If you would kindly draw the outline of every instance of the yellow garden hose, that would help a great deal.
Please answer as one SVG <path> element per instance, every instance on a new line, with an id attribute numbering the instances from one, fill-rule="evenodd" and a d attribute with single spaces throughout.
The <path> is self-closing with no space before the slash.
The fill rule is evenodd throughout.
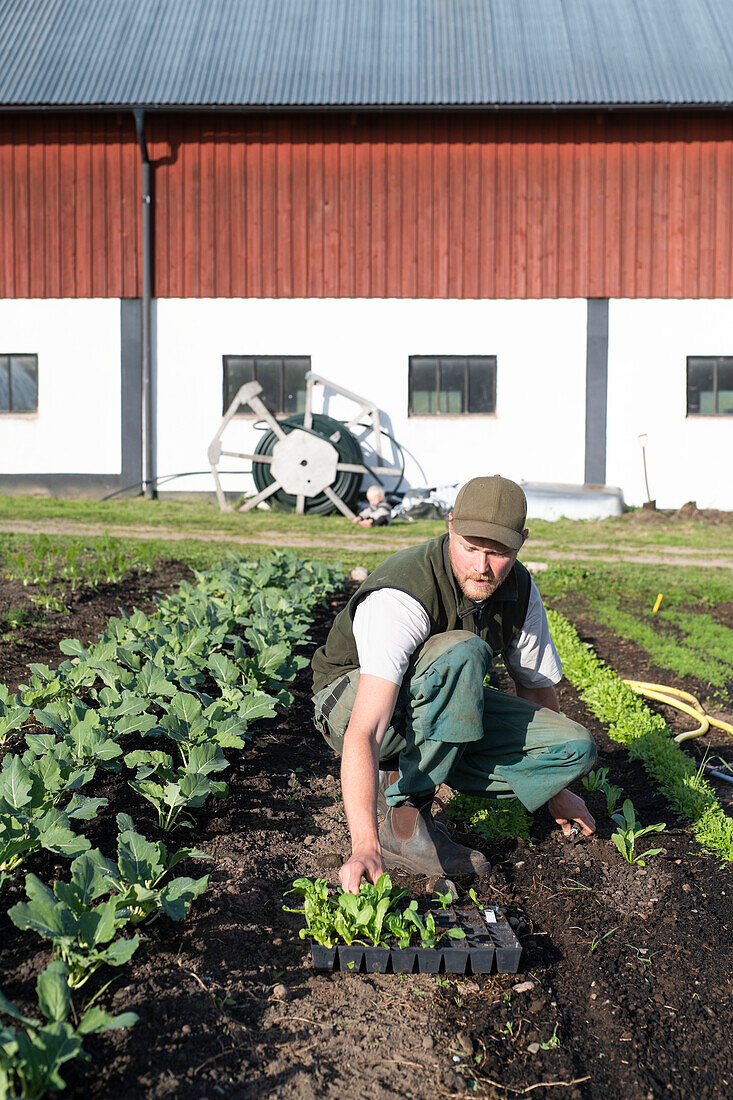
<path id="1" fill-rule="evenodd" d="M 733 725 L 707 715 L 695 696 L 682 690 L 662 685 L 631 680 L 622 680 L 628 686 L 636 693 L 646 697 L 651 698 L 684 712 L 697 720 L 699 724 L 695 729 L 678 734 L 673 739 L 678 743 L 699 737 L 706 733 L 711 726 L 721 729 L 728 733 L 733 735 Z"/>

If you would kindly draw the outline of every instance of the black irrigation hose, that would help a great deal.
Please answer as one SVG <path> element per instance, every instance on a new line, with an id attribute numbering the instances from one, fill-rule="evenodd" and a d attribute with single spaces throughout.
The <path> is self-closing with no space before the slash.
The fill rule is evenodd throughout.
<path id="1" fill-rule="evenodd" d="M 341 422 L 322 414 L 313 414 L 311 433 L 331 441 L 337 452 L 339 462 L 364 465 L 360 446 L 354 437 Z M 358 496 L 363 475 L 355 472 L 337 471 L 337 475 L 330 488 L 350 507 Z M 324 515 L 334 511 L 334 505 L 327 495 L 322 492 L 304 500 L 305 513 Z M 269 464 L 255 462 L 253 464 L 253 477 L 258 493 L 272 485 L 274 480 L 270 472 Z M 269 499 L 283 511 L 292 512 L 296 506 L 296 496 L 279 489 Z M 279 438 L 271 428 L 263 436 L 256 446 L 255 454 L 271 455 Z M 300 413 L 278 422 L 286 433 L 292 429 L 309 430 L 303 428 L 304 414 Z M 338 442 L 330 439 L 335 433 L 339 434 Z"/>
<path id="2" fill-rule="evenodd" d="M 181 472 L 168 475 L 162 475 L 158 477 L 146 480 L 144 479 L 114 491 L 100 498 L 100 502 L 105 502 L 121 494 L 137 488 L 143 488 L 150 484 L 161 484 L 167 481 L 190 476 L 194 476 L 204 474 L 211 474 L 211 469 L 203 471 L 197 471 Z M 251 472 L 244 470 L 234 470 L 230 471 L 219 471 L 223 474 L 241 474 Z"/>

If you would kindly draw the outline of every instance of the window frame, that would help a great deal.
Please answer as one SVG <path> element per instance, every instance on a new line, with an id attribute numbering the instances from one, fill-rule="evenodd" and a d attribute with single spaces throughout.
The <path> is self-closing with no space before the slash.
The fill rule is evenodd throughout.
<path id="1" fill-rule="evenodd" d="M 0 416 L 5 417 L 11 416 L 16 417 L 37 417 L 39 409 L 39 353 L 27 352 L 0 352 L 0 363 L 6 359 L 8 363 L 8 382 L 9 408 L 5 409 L 0 408 Z M 31 409 L 13 409 L 12 404 L 12 359 L 34 359 L 35 379 L 35 407 Z"/>
<path id="2" fill-rule="evenodd" d="M 297 414 L 297 410 L 288 412 L 283 409 L 285 390 L 285 373 L 287 365 L 295 361 L 303 361 L 307 363 L 306 374 L 312 370 L 311 355 L 274 355 L 252 354 L 227 354 L 222 356 L 222 416 L 226 413 L 234 397 L 227 403 L 227 369 L 231 360 L 252 360 L 254 380 L 257 380 L 257 361 L 279 362 L 280 367 L 279 390 L 279 408 L 269 410 L 277 419 L 284 419 Z M 255 413 L 247 406 L 240 406 L 233 415 L 236 418 L 253 420 L 257 418 Z"/>
<path id="3" fill-rule="evenodd" d="M 497 417 L 497 392 L 498 358 L 496 354 L 435 355 L 421 354 L 409 356 L 408 367 L 408 418 L 443 419 L 455 419 Z M 425 360 L 436 360 L 436 386 L 434 391 L 439 407 L 441 390 L 440 385 L 440 371 L 444 363 L 454 365 L 458 363 L 464 363 L 464 387 L 466 410 L 458 413 L 443 412 L 439 409 L 435 412 L 414 412 L 413 407 L 413 396 L 415 391 L 413 384 L 413 366 Z M 492 409 L 473 413 L 467 409 L 471 402 L 470 385 L 470 370 L 469 365 L 472 360 L 485 361 L 492 369 L 491 389 Z M 416 392 L 429 392 L 424 390 Z"/>
<path id="4" fill-rule="evenodd" d="M 705 418 L 709 417 L 722 418 L 733 418 L 733 413 L 718 411 L 718 396 L 719 392 L 718 381 L 718 369 L 723 363 L 733 370 L 733 355 L 720 355 L 716 356 L 702 355 L 687 355 L 686 360 L 686 417 L 693 418 Z M 690 411 L 690 360 L 702 361 L 712 366 L 713 376 L 714 411 L 710 412 Z"/>

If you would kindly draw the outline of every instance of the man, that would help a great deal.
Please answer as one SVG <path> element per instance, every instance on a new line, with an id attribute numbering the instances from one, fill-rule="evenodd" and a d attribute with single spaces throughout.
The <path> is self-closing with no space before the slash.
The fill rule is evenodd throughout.
<path id="1" fill-rule="evenodd" d="M 380 486 L 373 484 L 368 487 L 366 494 L 368 504 L 351 522 L 367 527 L 385 525 L 389 524 L 391 519 L 391 507 L 386 501 L 384 493 Z"/>
<path id="2" fill-rule="evenodd" d="M 443 782 L 464 793 L 489 797 L 518 797 L 530 812 L 544 804 L 567 835 L 575 821 L 587 836 L 596 826 L 582 799 L 566 788 L 595 764 L 596 749 L 586 729 L 561 715 L 554 686 L 562 674 L 539 593 L 517 555 L 526 538 L 526 498 L 520 486 L 499 476 L 474 478 L 460 489 L 448 523 L 448 534 L 391 555 L 375 569 L 336 618 L 324 646 L 313 657 L 315 724 L 341 759 L 342 791 L 353 851 L 339 873 L 343 889 L 356 893 L 363 876 L 373 883 L 386 866 L 423 874 L 485 874 L 491 867 L 482 854 L 452 842 L 444 826 L 432 819 L 431 807 L 436 787 Z M 516 697 L 483 686 L 493 658 L 501 654 L 515 683 Z"/>

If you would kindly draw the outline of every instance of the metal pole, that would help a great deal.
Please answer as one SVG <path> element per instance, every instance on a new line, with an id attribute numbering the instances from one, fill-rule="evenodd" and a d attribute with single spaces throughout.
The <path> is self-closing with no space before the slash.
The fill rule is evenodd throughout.
<path id="1" fill-rule="evenodd" d="M 142 229 L 142 405 L 144 468 L 144 493 L 149 500 L 155 496 L 155 473 L 154 428 L 152 390 L 152 336 L 151 313 L 152 291 L 152 205 L 151 192 L 152 174 L 145 136 L 145 112 L 137 108 L 134 113 L 136 133 L 141 155 Z"/>

